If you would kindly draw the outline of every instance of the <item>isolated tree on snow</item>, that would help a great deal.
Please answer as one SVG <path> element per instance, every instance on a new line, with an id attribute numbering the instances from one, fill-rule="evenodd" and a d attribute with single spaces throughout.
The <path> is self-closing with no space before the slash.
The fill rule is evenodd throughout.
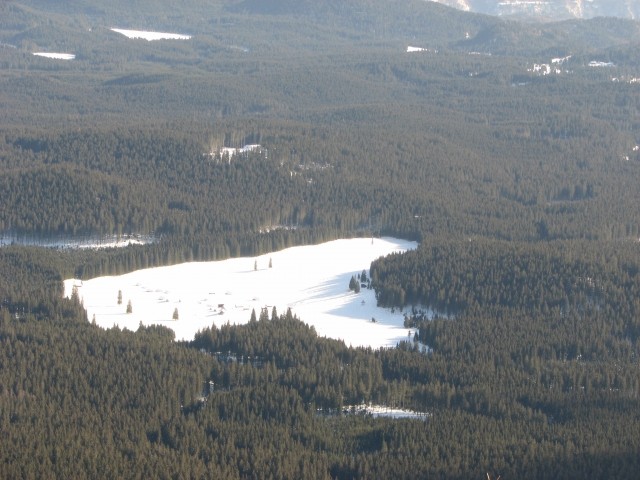
<path id="1" fill-rule="evenodd" d="M 130 299 L 127 304 L 126 311 L 127 314 L 131 314 L 132 312 L 132 304 Z"/>
<path id="2" fill-rule="evenodd" d="M 269 268 L 272 268 L 272 260 L 270 257 L 269 262 Z"/>
<path id="3" fill-rule="evenodd" d="M 172 318 L 174 320 L 178 320 L 179 318 L 179 313 L 177 307 L 174 310 Z"/>
<path id="4" fill-rule="evenodd" d="M 358 282 L 355 276 L 352 276 L 349 283 L 349 289 L 353 291 L 355 291 L 358 284 Z"/>
<path id="5" fill-rule="evenodd" d="M 118 305 L 122 304 L 122 292 L 120 289 L 118 292 L 117 301 Z"/>
<path id="6" fill-rule="evenodd" d="M 257 260 L 255 260 L 254 263 L 254 271 L 257 271 Z"/>

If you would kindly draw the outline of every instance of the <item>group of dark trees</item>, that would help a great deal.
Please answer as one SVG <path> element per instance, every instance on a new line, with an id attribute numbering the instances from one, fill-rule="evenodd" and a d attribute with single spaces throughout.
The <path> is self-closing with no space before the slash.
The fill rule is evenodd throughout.
<path id="1" fill-rule="evenodd" d="M 640 78 L 637 23 L 603 19 L 536 26 L 465 14 L 423 1 L 285 2 L 274 1 L 170 2 L 114 2 L 106 6 L 87 0 L 67 4 L 25 0 L 0 4 L 0 369 L 0 475 L 9 478 L 487 478 L 634 478 L 640 469 L 640 260 L 640 182 L 640 89 L 628 79 Z M 321 338 L 291 312 L 254 312 L 246 326 L 214 325 L 181 344 L 166 327 L 141 327 L 135 332 L 100 329 L 90 322 L 76 294 L 64 299 L 62 280 L 121 274 L 146 267 L 247 256 L 344 237 L 393 235 L 421 242 L 417 250 L 380 259 L 352 279 L 351 289 L 374 287 L 379 305 L 403 310 L 411 336 L 394 350 L 348 349 L 342 342 Z M 106 236 L 148 238 L 149 244 L 96 250 L 37 247 L 39 242 Z M 345 413 L 345 408 L 363 401 L 427 413 L 425 418 L 400 420 Z M 191 41 L 132 42 L 104 25 L 194 34 Z M 543 77 L 527 71 L 527 66 L 572 54 L 561 75 Z M 70 63 L 32 56 L 33 50 L 76 52 Z M 220 148 L 258 143 L 263 148 L 234 156 L 219 155 Z M 615 67 L 589 68 L 590 60 L 613 62 Z M 406 45 L 429 47 L 429 51 L 407 54 Z M 175 309 L 173 319 L 189 321 Z"/>
<path id="2" fill-rule="evenodd" d="M 318 338 L 314 330 L 290 314 L 264 313 L 244 326 L 214 326 L 199 333 L 191 343 L 176 343 L 166 327 L 141 327 L 135 332 L 92 327 L 77 299 L 56 299 L 61 312 L 16 317 L 3 307 L 0 326 L 1 362 L 0 415 L 4 437 L 0 445 L 4 475 L 23 478 L 45 476 L 141 477 L 308 478 L 369 478 L 373 476 L 411 478 L 486 478 L 486 472 L 505 477 L 552 478 L 601 477 L 632 478 L 638 470 L 638 374 L 633 362 L 569 358 L 545 359 L 533 352 L 529 358 L 511 358 L 509 344 L 502 349 L 478 345 L 438 346 L 426 354 L 407 343 L 388 350 L 352 349 L 337 341 Z M 346 413 L 342 408 L 364 401 L 427 412 L 426 418 L 401 420 Z M 460 338 L 487 337 L 481 325 L 472 332 L 460 327 Z M 495 320 L 494 329 L 509 319 Z"/>

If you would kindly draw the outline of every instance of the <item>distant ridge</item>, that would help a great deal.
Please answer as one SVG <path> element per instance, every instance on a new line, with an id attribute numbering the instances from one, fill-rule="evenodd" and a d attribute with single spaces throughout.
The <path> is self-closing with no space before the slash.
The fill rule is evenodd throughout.
<path id="1" fill-rule="evenodd" d="M 636 0 L 427 0 L 465 11 L 496 16 L 505 16 L 544 21 L 554 21 L 572 19 L 588 19 L 598 17 L 613 17 L 636 20 L 640 20 L 640 2 Z"/>
<path id="2" fill-rule="evenodd" d="M 4 21 L 13 27 L 1 31 L 0 42 L 29 51 L 47 51 L 57 44 L 81 53 L 87 47 L 87 33 L 94 27 L 120 28 L 164 32 L 181 32 L 199 36 L 200 41 L 210 41 L 220 33 L 221 25 L 229 25 L 239 22 L 261 26 L 246 33 L 256 45 L 270 45 L 273 51 L 277 42 L 281 42 L 278 48 L 289 49 L 295 44 L 310 51 L 326 51 L 328 43 L 348 45 L 350 49 L 357 44 L 367 49 L 372 45 L 405 50 L 409 44 L 441 51 L 450 50 L 515 56 L 559 56 L 581 52 L 590 55 L 612 48 L 630 48 L 630 56 L 635 59 L 634 48 L 640 41 L 640 22 L 629 18 L 601 17 L 591 19 L 573 18 L 564 11 L 572 5 L 582 5 L 583 18 L 597 6 L 629 5 L 629 17 L 640 9 L 640 0 L 592 0 L 587 7 L 582 4 L 587 0 L 407 0 L 352 0 L 348 2 L 336 0 L 227 0 L 211 5 L 199 0 L 184 0 L 177 15 L 169 0 L 142 0 L 125 8 L 125 0 L 115 0 L 106 5 L 94 0 L 77 0 L 51 3 L 44 0 L 20 0 L 9 4 Z M 544 23 L 522 20 L 526 16 L 504 13 L 505 5 L 536 13 L 534 18 L 559 21 Z M 239 35 L 241 28 L 235 26 L 233 35 Z M 94 34 L 92 38 L 100 45 L 101 40 Z M 499 12 L 492 17 L 485 12 Z M 221 43 L 231 41 L 225 36 Z M 78 30 L 76 23 L 84 26 Z"/>

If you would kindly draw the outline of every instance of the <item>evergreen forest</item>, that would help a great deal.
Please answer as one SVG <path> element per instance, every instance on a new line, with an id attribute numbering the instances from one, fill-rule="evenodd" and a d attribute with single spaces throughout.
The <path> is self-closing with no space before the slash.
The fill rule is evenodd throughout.
<path id="1" fill-rule="evenodd" d="M 467 13 L 422 0 L 298 0 L 70 1 L 17 0 L 0 3 L 0 478 L 203 478 L 248 479 L 492 478 L 638 478 L 640 463 L 640 21 L 609 18 L 533 23 Z M 380 306 L 402 310 L 413 337 L 391 349 L 352 348 L 322 336 L 292 312 L 256 311 L 245 325 L 212 325 L 184 343 L 164 326 L 141 326 L 135 331 L 99 328 L 90 321 L 78 295 L 63 297 L 63 280 L 121 274 L 148 267 L 249 256 L 341 238 L 390 236 L 419 241 L 417 250 L 377 259 L 365 273 Z M 109 238 L 146 239 L 123 248 L 80 249 L 50 246 Z M 363 403 L 422 412 L 420 418 L 390 418 L 355 411 Z M 189 38 L 148 41 L 129 38 L 112 28 L 183 34 Z M 73 54 L 68 61 L 41 53 Z"/>

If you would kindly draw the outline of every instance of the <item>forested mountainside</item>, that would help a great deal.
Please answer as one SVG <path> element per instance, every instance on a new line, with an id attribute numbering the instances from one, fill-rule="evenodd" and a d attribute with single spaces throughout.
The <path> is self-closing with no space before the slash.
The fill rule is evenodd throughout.
<path id="1" fill-rule="evenodd" d="M 0 307 L 0 457 L 6 477 L 433 478 L 634 478 L 640 457 L 639 280 L 640 194 L 640 23 L 608 18 L 533 25 L 457 11 L 431 2 L 382 0 L 295 2 L 262 1 L 52 2 L 33 0 L 0 3 L 0 236 Z M 374 261 L 369 274 L 380 304 L 404 311 L 412 336 L 396 349 L 372 352 L 322 338 L 289 312 L 259 312 L 250 324 L 206 329 L 190 342 L 175 342 L 169 328 L 141 326 L 138 331 L 102 330 L 89 322 L 77 296 L 63 300 L 62 280 L 123 273 L 147 267 L 254 254 L 343 237 L 390 235 L 421 241 L 418 250 Z M 37 247 L 38 240 L 96 238 L 107 235 L 141 237 L 150 242 L 118 249 L 82 250 Z M 394 419 L 345 412 L 363 402 L 422 412 L 419 418 Z M 112 29 L 180 33 L 182 39 L 149 41 L 130 38 Z"/>

